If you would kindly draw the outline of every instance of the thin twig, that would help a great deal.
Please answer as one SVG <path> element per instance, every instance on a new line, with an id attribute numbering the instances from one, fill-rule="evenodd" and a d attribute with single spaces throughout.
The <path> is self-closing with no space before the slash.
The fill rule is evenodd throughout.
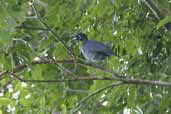
<path id="1" fill-rule="evenodd" d="M 145 3 L 150 9 L 158 20 L 164 19 L 163 18 L 164 16 L 162 14 L 157 4 L 152 0 L 144 0 Z"/>
<path id="2" fill-rule="evenodd" d="M 85 90 L 74 89 L 68 88 L 67 87 L 66 91 L 78 93 L 88 94 L 89 92 Z"/>
<path id="3" fill-rule="evenodd" d="M 85 97 L 79 102 L 74 110 L 71 110 L 70 114 L 74 114 L 80 110 L 82 106 L 82 104 L 83 106 L 85 102 L 94 96 L 98 94 L 107 89 L 112 88 L 116 86 L 122 85 L 125 83 L 121 82 L 115 82 L 117 83 L 113 83 L 99 89 L 95 91 L 89 95 Z"/>
<path id="4" fill-rule="evenodd" d="M 34 54 L 40 58 L 44 61 L 45 61 L 47 60 L 37 54 L 33 49 L 31 45 L 32 44 L 30 44 L 26 41 L 21 39 L 17 39 L 15 38 L 12 40 L 18 41 L 25 44 L 29 49 L 30 47 L 30 49 L 32 52 Z M 53 57 L 49 57 L 54 63 L 57 67 L 58 68 L 74 76 L 76 76 L 76 75 L 66 68 L 65 68 L 61 65 L 57 62 L 59 61 L 56 61 Z"/>
<path id="5" fill-rule="evenodd" d="M 48 29 L 39 27 L 26 26 L 18 26 L 14 28 L 19 29 L 24 29 L 33 30 L 37 30 L 48 31 Z"/>
<path id="6" fill-rule="evenodd" d="M 16 75 L 15 73 L 11 73 L 11 75 L 12 75 L 22 82 L 26 82 L 39 83 L 61 83 L 65 82 L 80 81 L 84 81 L 88 80 L 86 81 L 100 80 L 110 80 L 111 81 L 116 79 L 110 78 L 105 77 L 107 78 L 104 77 L 102 78 L 96 77 L 88 77 L 88 76 L 73 78 L 69 79 L 65 79 L 51 80 L 31 80 L 23 79 L 17 76 Z"/>
<path id="7" fill-rule="evenodd" d="M 68 51 L 70 55 L 71 53 L 72 57 L 75 57 L 74 54 L 66 44 L 56 33 L 52 30 L 48 24 L 44 22 L 44 21 L 39 14 L 37 8 L 35 7 L 34 0 L 33 0 L 31 6 L 33 7 L 35 14 L 38 19 L 47 29 L 47 30 L 51 32 L 51 34 L 55 37 L 53 37 L 55 41 L 57 41 L 58 42 L 59 40 Z"/>
<path id="8" fill-rule="evenodd" d="M 126 76 L 121 75 L 118 73 L 112 70 L 107 69 L 103 67 L 99 66 L 96 65 L 91 63 L 87 63 L 81 60 L 80 59 L 77 63 L 84 66 L 87 66 L 98 69 L 104 72 L 112 74 L 116 79 L 119 78 L 126 78 Z M 127 75 L 127 77 L 128 77 L 128 76 Z"/>
<path id="9" fill-rule="evenodd" d="M 9 73 L 7 70 L 0 73 L 0 80 L 4 78 L 5 75 Z"/>
<path id="10" fill-rule="evenodd" d="M 42 60 L 44 61 L 34 61 L 30 64 L 32 65 L 45 64 L 55 64 L 51 61 L 47 60 Z M 14 73 L 24 69 L 25 68 L 29 66 L 26 64 L 20 64 L 16 66 L 13 70 Z M 73 65 L 74 61 L 72 60 L 56 60 L 56 62 L 61 63 L 67 63 L 71 64 L 72 63 Z"/>
<path id="11" fill-rule="evenodd" d="M 56 65 L 60 68 L 62 68 L 60 69 L 68 73 L 69 74 L 71 74 L 73 76 L 77 76 L 77 75 L 73 73 L 73 72 L 59 64 L 55 59 L 51 57 L 51 59 L 54 63 Z"/>
<path id="12" fill-rule="evenodd" d="M 164 15 L 161 11 L 159 7 L 155 2 L 154 0 L 143 0 L 144 2 L 150 9 L 158 20 L 162 20 L 165 16 Z M 164 26 L 166 30 L 166 31 L 170 32 L 171 27 L 170 23 L 165 24 Z"/>
<path id="13" fill-rule="evenodd" d="M 31 65 L 47 64 L 55 64 L 51 61 L 47 60 L 44 60 L 40 61 L 33 61 L 30 65 L 26 64 L 21 64 L 17 65 L 12 69 L 8 71 L 4 71 L 0 73 L 0 80 L 5 76 L 3 75 L 9 74 L 7 73 L 11 72 L 15 73 L 20 71 L 26 68 Z M 57 63 L 65 63 L 74 64 L 74 61 L 72 60 L 56 60 Z"/>
<path id="14" fill-rule="evenodd" d="M 13 78 L 9 79 L 0 89 L 0 91 L 5 90 L 8 85 L 11 84 L 12 81 L 16 79 L 14 76 Z"/>

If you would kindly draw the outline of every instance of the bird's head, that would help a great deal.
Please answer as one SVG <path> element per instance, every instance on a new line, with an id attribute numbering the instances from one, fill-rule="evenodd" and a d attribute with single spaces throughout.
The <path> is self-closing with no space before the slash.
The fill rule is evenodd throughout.
<path id="1" fill-rule="evenodd" d="M 77 34 L 72 37 L 72 41 L 83 41 L 83 42 L 88 40 L 87 36 L 83 33 L 79 33 Z"/>

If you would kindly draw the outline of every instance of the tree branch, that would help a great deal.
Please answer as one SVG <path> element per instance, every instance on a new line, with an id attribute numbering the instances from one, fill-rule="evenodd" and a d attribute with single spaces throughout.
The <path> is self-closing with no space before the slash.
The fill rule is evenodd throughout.
<path id="1" fill-rule="evenodd" d="M 107 89 L 112 88 L 116 86 L 118 86 L 124 84 L 123 82 L 115 82 L 117 83 L 113 83 L 99 89 L 95 91 L 89 95 L 85 97 L 81 100 L 80 101 L 77 105 L 75 109 L 74 110 L 70 110 L 72 111 L 68 114 L 74 114 L 79 111 L 82 106 L 82 104 L 83 106 L 85 102 L 94 96 L 98 94 Z"/>
<path id="2" fill-rule="evenodd" d="M 150 9 L 158 20 L 162 20 L 164 18 L 164 14 L 162 13 L 159 7 L 154 1 L 155 0 L 143 0 L 144 2 Z M 170 23 L 168 23 L 164 25 L 167 32 L 170 32 L 171 27 Z"/>
<path id="3" fill-rule="evenodd" d="M 120 81 L 124 83 L 125 84 L 139 84 L 150 85 L 157 86 L 155 85 L 162 86 L 170 86 L 171 88 L 171 82 L 164 82 L 156 80 L 150 80 L 134 79 L 123 78 L 107 77 L 103 77 L 89 76 L 75 77 L 77 78 L 66 79 L 50 80 L 29 80 L 23 79 L 15 75 L 15 73 L 9 73 L 19 80 L 23 82 L 41 83 L 58 83 L 65 82 L 80 81 L 91 81 L 96 80 L 111 81 Z"/>
<path id="4" fill-rule="evenodd" d="M 16 65 L 13 69 L 9 70 L 6 70 L 2 72 L 0 72 L 0 79 L 1 81 L 4 77 L 4 76 L 12 72 L 13 73 L 19 72 L 20 71 L 28 67 L 33 65 L 48 64 L 56 64 L 52 61 L 45 60 L 41 61 L 33 61 L 30 65 L 28 64 L 22 64 Z M 74 61 L 72 60 L 56 60 L 56 63 L 65 63 L 74 64 Z"/>
<path id="5" fill-rule="evenodd" d="M 14 80 L 17 79 L 15 77 L 10 79 L 4 84 L 4 85 L 0 87 L 0 91 L 5 90 L 8 85 Z"/>
<path id="6" fill-rule="evenodd" d="M 26 81 L 28 82 L 35 82 L 40 83 L 44 82 L 46 83 L 50 82 L 48 83 L 61 82 L 72 81 L 89 80 L 112 80 L 123 81 L 124 83 L 131 84 L 141 84 L 154 85 L 167 86 L 171 86 L 171 82 L 154 81 L 148 80 L 135 79 L 131 79 L 127 77 L 125 78 L 114 77 L 110 78 L 108 77 L 104 77 L 98 78 L 100 77 L 95 77 L 83 76 L 85 77 L 80 77 L 72 79 L 56 80 L 29 80 Z M 20 71 L 29 66 L 26 64 L 21 64 L 19 65 L 18 65 L 13 69 L 10 71 L 5 71 L 1 73 L 0 74 L 1 79 L 3 76 L 4 75 L 5 75 L 10 72 L 15 73 Z M 58 63 L 62 63 L 75 64 L 84 64 L 82 63 L 77 62 L 79 61 L 70 60 L 54 60 Z M 33 61 L 31 64 L 31 65 L 46 64 L 56 64 L 52 61 Z M 89 66 L 93 68 L 96 68 L 96 66 L 89 63 L 86 63 L 83 65 L 88 66 Z M 97 69 L 104 71 L 108 73 L 109 73 L 113 74 L 110 72 L 108 72 L 108 70 L 97 67 Z M 21 81 L 25 81 L 27 80 L 22 79 L 19 80 Z M 125 77 L 123 76 L 122 76 L 116 73 L 116 75 L 118 75 L 122 77 Z"/>
<path id="7" fill-rule="evenodd" d="M 44 21 L 39 14 L 37 8 L 35 6 L 34 0 L 32 0 L 31 6 L 33 7 L 35 14 L 37 18 L 47 29 L 47 30 L 51 32 L 51 34 L 55 37 L 53 37 L 55 41 L 58 41 L 56 42 L 60 41 L 60 43 L 62 43 L 64 47 L 68 50 L 69 54 L 73 56 L 71 57 L 75 57 L 74 54 L 62 39 L 50 28 L 48 24 L 44 22 Z"/>
<path id="8" fill-rule="evenodd" d="M 8 71 L 4 71 L 0 73 L 0 81 L 6 74 L 10 73 Z"/>
<path id="9" fill-rule="evenodd" d="M 49 30 L 44 28 L 38 27 L 26 26 L 17 26 L 14 28 L 19 29 L 23 29 L 34 30 L 38 30 L 47 31 Z"/>
<path id="10" fill-rule="evenodd" d="M 102 71 L 113 75 L 114 77 L 119 78 L 126 78 L 126 76 L 120 74 L 115 71 L 107 69 L 103 67 L 99 66 L 96 65 L 91 63 L 87 63 L 81 60 L 77 60 L 79 61 L 77 63 L 83 66 L 88 66 L 94 68 L 95 68 Z M 127 77 L 128 77 L 128 76 L 127 75 Z"/>
<path id="11" fill-rule="evenodd" d="M 15 73 L 22 70 L 23 69 L 29 66 L 30 65 L 24 64 L 20 64 L 15 67 L 14 68 L 12 71 Z M 30 64 L 32 65 L 45 64 L 54 64 L 54 62 L 52 61 L 45 60 L 43 61 L 34 61 Z M 65 63 L 74 64 L 74 61 L 72 60 L 56 60 L 56 63 Z"/>
<path id="12" fill-rule="evenodd" d="M 79 60 L 54 60 L 54 59 L 51 61 L 47 60 L 39 61 L 33 61 L 30 65 L 35 65 L 40 64 L 50 64 L 63 63 L 74 64 L 78 64 L 83 66 L 95 68 L 104 72 L 109 73 L 113 75 L 117 78 L 118 76 L 118 78 L 122 78 L 126 76 L 121 75 L 118 73 L 112 70 L 107 69 L 103 67 L 101 67 L 91 63 L 87 63 Z M 28 65 L 26 64 L 20 64 L 16 66 L 10 71 L 13 71 L 13 73 L 19 72 L 20 71 L 29 66 L 29 65 Z M 5 74 L 0 73 L 3 75 Z"/>

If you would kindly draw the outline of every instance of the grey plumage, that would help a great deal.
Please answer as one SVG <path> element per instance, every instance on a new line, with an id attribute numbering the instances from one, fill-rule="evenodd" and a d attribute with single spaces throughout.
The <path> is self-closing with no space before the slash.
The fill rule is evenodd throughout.
<path id="1" fill-rule="evenodd" d="M 81 51 L 84 56 L 87 60 L 92 62 L 97 61 L 103 60 L 113 55 L 117 56 L 119 58 L 121 57 L 118 55 L 111 49 L 106 45 L 100 42 L 96 41 L 88 40 L 87 36 L 85 34 L 81 33 L 78 34 L 73 37 L 73 40 L 78 40 L 82 41 Z"/>

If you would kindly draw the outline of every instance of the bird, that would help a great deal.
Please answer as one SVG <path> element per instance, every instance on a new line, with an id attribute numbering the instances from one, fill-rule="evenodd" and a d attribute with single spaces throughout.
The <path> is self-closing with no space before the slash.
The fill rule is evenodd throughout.
<path id="1" fill-rule="evenodd" d="M 88 38 L 86 34 L 82 33 L 78 33 L 72 37 L 72 41 L 82 41 L 82 44 L 80 50 L 81 48 L 81 52 L 86 59 L 90 62 L 100 61 L 104 60 L 109 57 L 113 55 L 119 58 L 122 58 L 117 54 L 113 51 L 113 50 L 103 43 L 102 43 L 98 41 L 92 40 L 88 40 Z"/>

